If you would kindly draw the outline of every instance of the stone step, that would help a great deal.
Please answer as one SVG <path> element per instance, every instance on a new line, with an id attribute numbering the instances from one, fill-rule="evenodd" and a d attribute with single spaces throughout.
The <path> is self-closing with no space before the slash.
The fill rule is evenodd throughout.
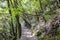
<path id="1" fill-rule="evenodd" d="M 29 29 L 25 27 L 23 23 L 25 22 L 21 23 L 22 29 L 22 33 L 21 40 L 37 40 L 36 36 L 33 36 Z"/>

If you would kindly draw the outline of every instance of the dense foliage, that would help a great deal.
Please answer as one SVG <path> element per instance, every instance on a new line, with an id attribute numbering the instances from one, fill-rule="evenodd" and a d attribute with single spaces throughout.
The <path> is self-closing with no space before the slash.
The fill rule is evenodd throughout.
<path id="1" fill-rule="evenodd" d="M 48 25 L 49 27 L 49 29 L 52 24 L 48 24 L 52 22 L 52 20 L 56 20 L 52 18 L 57 14 L 55 13 L 58 13 L 59 12 L 60 14 L 60 0 L 0 0 L 0 40 L 19 40 L 21 38 L 22 32 L 21 24 L 24 20 L 25 21 L 25 25 L 29 30 L 33 30 L 31 32 L 33 33 L 31 34 L 37 36 L 38 40 L 55 40 L 55 36 L 54 38 L 55 35 L 51 37 L 52 36 L 46 35 L 43 37 L 41 36 L 45 34 L 41 32 L 43 32 L 44 31 L 45 33 L 45 26 Z M 57 33 L 56 37 L 57 35 L 56 39 L 60 39 L 60 28 L 58 30 L 57 28 L 56 35 Z M 60 20 L 59 17 L 58 19 Z M 59 16 L 60 16 L 60 15 L 59 14 Z M 56 25 L 57 25 L 57 24 L 56 23 Z M 37 29 L 38 29 L 38 30 L 37 31 Z M 47 30 L 48 30 L 48 29 L 47 28 Z"/>

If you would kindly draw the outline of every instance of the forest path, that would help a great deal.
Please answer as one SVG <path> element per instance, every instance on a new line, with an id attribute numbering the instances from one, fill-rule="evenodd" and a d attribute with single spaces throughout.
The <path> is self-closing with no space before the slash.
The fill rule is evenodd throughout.
<path id="1" fill-rule="evenodd" d="M 22 29 L 22 33 L 21 40 L 37 40 L 37 37 L 32 35 L 31 31 L 27 28 L 25 27 L 24 22 L 21 23 Z"/>

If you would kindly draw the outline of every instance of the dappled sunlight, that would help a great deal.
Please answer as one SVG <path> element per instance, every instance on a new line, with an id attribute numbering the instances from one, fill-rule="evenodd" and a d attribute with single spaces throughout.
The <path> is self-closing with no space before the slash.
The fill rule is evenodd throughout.
<path id="1" fill-rule="evenodd" d="M 0 0 L 0 40 L 59 40 L 60 38 L 60 0 Z"/>

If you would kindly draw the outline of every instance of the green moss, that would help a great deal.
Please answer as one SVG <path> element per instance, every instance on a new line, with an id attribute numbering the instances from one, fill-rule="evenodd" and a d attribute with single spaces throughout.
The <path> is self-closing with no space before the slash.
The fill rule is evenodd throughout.
<path id="1" fill-rule="evenodd" d="M 60 40 L 60 28 L 58 28 L 57 32 L 57 36 Z"/>

